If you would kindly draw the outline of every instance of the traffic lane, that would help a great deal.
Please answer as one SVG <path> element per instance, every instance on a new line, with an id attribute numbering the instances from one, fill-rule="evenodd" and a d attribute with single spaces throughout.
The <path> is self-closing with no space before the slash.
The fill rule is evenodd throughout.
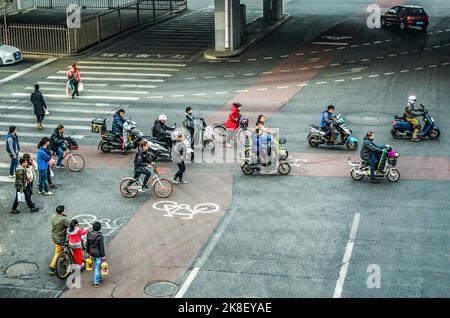
<path id="1" fill-rule="evenodd" d="M 364 206 L 356 238 L 352 256 L 342 297 L 446 297 L 450 293 L 448 282 L 449 272 L 448 247 L 450 242 L 448 229 L 450 225 L 448 215 L 450 203 L 448 193 L 449 181 L 423 181 L 419 184 L 405 180 L 395 192 L 375 193 L 372 200 L 373 204 Z M 381 276 L 379 288 L 368 288 L 367 281 L 375 281 L 367 278 L 374 272 L 368 273 L 368 267 L 371 263 L 379 266 Z M 402 194 L 407 193 L 407 198 Z"/>
<path id="2" fill-rule="evenodd" d="M 66 169 L 60 170 L 55 168 L 53 182 L 60 188 L 53 190 L 54 196 L 44 196 L 38 195 L 36 187 L 32 196 L 33 202 L 42 210 L 33 214 L 29 214 L 28 209 L 23 203 L 18 208 L 23 212 L 15 216 L 9 213 L 14 197 L 13 184 L 3 184 L 0 188 L 1 197 L 0 210 L 3 216 L 0 220 L 1 234 L 1 251 L 2 271 L 14 263 L 24 261 L 37 264 L 39 271 L 30 277 L 10 278 L 5 275 L 0 275 L 0 285 L 9 285 L 18 290 L 26 297 L 36 297 L 41 294 L 35 290 L 41 288 L 46 291 L 58 294 L 65 288 L 65 283 L 54 276 L 48 276 L 49 265 L 54 252 L 54 244 L 51 239 L 51 219 L 58 205 L 64 205 L 69 219 L 76 218 L 83 228 L 97 220 L 102 223 L 102 231 L 105 236 L 105 243 L 108 244 L 132 215 L 147 201 L 148 197 L 142 196 L 132 200 L 127 200 L 120 195 L 119 188 L 119 183 L 122 177 L 127 176 L 127 171 L 106 169 L 85 169 L 79 173 L 72 173 Z"/>
<path id="3" fill-rule="evenodd" d="M 0 67 L 0 80 L 1 80 L 25 70 L 35 65 L 48 59 L 48 57 L 33 56 L 29 56 L 24 54 L 23 56 L 23 60 L 19 62 L 14 64 L 4 65 Z M 2 87 L 3 85 L 2 92 L 7 86 L 5 85 L 10 85 L 10 83 L 2 84 Z"/>
<path id="4" fill-rule="evenodd" d="M 300 179 L 296 177 L 249 177 L 246 181 L 236 184 L 233 206 L 229 212 L 232 216 L 224 232 L 185 295 L 191 297 L 332 297 L 354 216 L 357 212 L 361 214 L 360 226 L 357 230 L 353 254 L 349 263 L 349 272 L 345 280 L 343 297 L 367 296 L 375 294 L 379 297 L 417 297 L 416 282 L 404 273 L 394 277 L 408 265 L 413 273 L 423 272 L 419 277 L 424 295 L 439 295 L 448 291 L 448 286 L 432 286 L 433 278 L 446 276 L 445 257 L 434 256 L 431 260 L 424 260 L 430 254 L 417 247 L 429 247 L 431 251 L 444 250 L 448 243 L 448 237 L 444 236 L 448 220 L 442 220 L 446 213 L 440 212 L 448 206 L 447 199 L 442 201 L 448 182 L 425 181 L 424 187 L 435 189 L 434 193 L 426 194 L 426 200 L 433 203 L 433 213 L 425 215 L 420 209 L 411 210 L 414 205 L 423 206 L 423 187 L 409 181 L 382 187 L 362 183 L 355 193 L 355 184 L 350 180 L 310 177 Z M 382 277 L 382 289 L 367 290 L 367 266 L 374 263 L 379 264 L 386 272 L 386 278 Z M 257 204 L 250 209 L 249 197 Z M 434 260 L 438 261 L 431 269 L 427 266 Z M 327 193 L 329 200 L 323 200 L 323 193 Z M 276 178 L 277 187 L 271 187 Z M 401 194 L 407 192 L 411 196 L 405 197 Z M 383 288 L 391 282 L 392 288 Z M 439 273 L 433 274 L 432 269 L 437 269 Z M 394 251 L 390 243 L 396 243 Z M 405 285 L 399 287 L 398 281 Z M 432 244 L 440 247 L 433 249 Z"/>
<path id="5" fill-rule="evenodd" d="M 246 176 L 238 175 L 236 178 L 232 209 L 228 212 L 230 216 L 223 234 L 216 243 L 214 248 L 184 297 L 331 297 L 339 273 L 339 269 L 355 210 L 355 199 L 341 193 L 352 193 L 352 186 L 343 180 L 320 178 L 307 178 L 272 176 Z M 322 194 L 326 192 L 331 200 L 324 200 Z"/>
<path id="6" fill-rule="evenodd" d="M 147 201 L 110 244 L 106 247 L 108 263 L 111 269 L 108 277 L 104 282 L 101 289 L 95 289 L 91 287 L 67 291 L 62 297 L 149 297 L 144 291 L 145 286 L 150 282 L 159 281 L 171 281 L 178 284 L 183 274 L 187 271 L 223 216 L 231 203 L 232 195 L 232 175 L 221 173 L 207 173 L 197 172 L 191 174 L 188 169 L 185 178 L 190 184 L 182 185 L 176 185 L 172 196 L 167 199 L 146 199 Z M 83 273 L 82 278 L 82 286 L 91 286 L 92 273 Z M 213 209 L 204 210 L 205 206 L 197 206 L 208 202 Z M 164 210 L 164 204 L 169 208 Z"/>

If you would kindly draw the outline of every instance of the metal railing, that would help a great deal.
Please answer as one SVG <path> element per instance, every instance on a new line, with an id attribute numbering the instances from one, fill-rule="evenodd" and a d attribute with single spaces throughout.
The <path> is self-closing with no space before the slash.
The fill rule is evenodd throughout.
<path id="1" fill-rule="evenodd" d="M 123 7 L 133 5 L 135 5 L 137 1 L 143 5 L 153 5 L 154 2 L 157 8 L 175 8 L 186 5 L 186 0 L 123 0 L 34 0 L 37 8 L 44 8 L 48 9 L 57 8 L 66 8 L 70 4 L 76 4 L 82 7 L 89 8 L 107 8 L 109 9 L 116 8 L 119 6 Z"/>
<path id="2" fill-rule="evenodd" d="M 130 4 L 122 6 L 118 6 L 114 9 L 103 13 L 99 13 L 95 16 L 81 21 L 81 28 L 77 29 L 70 29 L 65 25 L 45 25 L 23 24 L 13 23 L 6 26 L 0 24 L 0 42 L 18 47 L 23 53 L 69 55 L 80 52 L 105 41 L 121 33 L 129 30 L 143 24 L 154 21 L 160 17 L 171 15 L 187 8 L 187 1 L 175 0 L 148 0 L 144 1 L 134 1 Z M 54 1 L 55 3 L 70 2 L 65 0 L 36 0 L 39 2 L 50 2 Z M 99 2 L 112 2 L 112 0 L 107 1 L 99 0 Z M 126 2 L 119 0 L 113 0 L 116 2 Z M 170 2 L 167 8 L 165 2 Z M 85 0 L 77 0 L 81 3 Z M 158 11 L 163 13 L 157 14 Z"/>

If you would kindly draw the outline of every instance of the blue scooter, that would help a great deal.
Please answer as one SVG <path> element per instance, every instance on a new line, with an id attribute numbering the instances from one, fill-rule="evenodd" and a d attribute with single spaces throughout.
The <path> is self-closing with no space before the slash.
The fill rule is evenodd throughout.
<path id="1" fill-rule="evenodd" d="M 420 104 L 421 108 L 417 111 L 421 112 L 421 116 L 423 116 L 424 125 L 422 125 L 422 130 L 416 135 L 420 138 L 429 137 L 429 139 L 434 140 L 438 139 L 440 135 L 440 131 L 435 122 L 433 118 L 428 113 L 423 104 Z M 395 139 L 401 139 L 406 137 L 411 138 L 413 134 L 413 130 L 411 124 L 405 120 L 404 116 L 398 116 L 396 113 L 395 119 L 392 123 L 393 127 L 391 131 L 392 137 Z"/>

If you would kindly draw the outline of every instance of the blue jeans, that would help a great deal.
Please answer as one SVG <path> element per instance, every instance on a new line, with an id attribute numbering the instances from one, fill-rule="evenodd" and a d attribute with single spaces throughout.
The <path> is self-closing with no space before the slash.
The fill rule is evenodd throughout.
<path id="1" fill-rule="evenodd" d="M 92 257 L 93 261 L 94 269 L 94 284 L 98 284 L 100 283 L 102 279 L 101 278 L 101 270 L 102 258 L 100 258 Z"/>
<path id="2" fill-rule="evenodd" d="M 66 149 L 68 148 L 64 145 L 62 145 L 58 147 L 58 158 L 56 166 L 61 166 L 61 163 L 63 159 L 64 151 L 68 150 Z"/>
<path id="3" fill-rule="evenodd" d="M 9 171 L 9 175 L 14 175 L 18 166 L 19 162 L 19 159 L 17 155 L 16 159 L 13 159 L 13 157 L 10 153 L 9 155 L 11 160 L 10 170 Z"/>
<path id="4" fill-rule="evenodd" d="M 48 177 L 47 174 L 48 174 L 48 170 L 39 170 L 39 190 L 41 193 L 43 189 L 45 193 L 49 191 Z"/>

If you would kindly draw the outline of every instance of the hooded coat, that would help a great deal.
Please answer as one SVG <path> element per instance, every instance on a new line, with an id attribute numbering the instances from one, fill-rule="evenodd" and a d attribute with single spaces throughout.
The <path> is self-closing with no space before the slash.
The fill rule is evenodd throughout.
<path id="1" fill-rule="evenodd" d="M 237 130 L 239 126 L 239 119 L 240 113 L 238 109 L 234 104 L 231 109 L 231 111 L 225 124 L 225 127 L 228 129 L 233 130 Z"/>
<path id="2" fill-rule="evenodd" d="M 96 258 L 101 258 L 105 257 L 104 239 L 103 236 L 102 232 L 98 231 L 90 231 L 87 235 L 87 243 L 86 250 L 89 255 Z"/>

